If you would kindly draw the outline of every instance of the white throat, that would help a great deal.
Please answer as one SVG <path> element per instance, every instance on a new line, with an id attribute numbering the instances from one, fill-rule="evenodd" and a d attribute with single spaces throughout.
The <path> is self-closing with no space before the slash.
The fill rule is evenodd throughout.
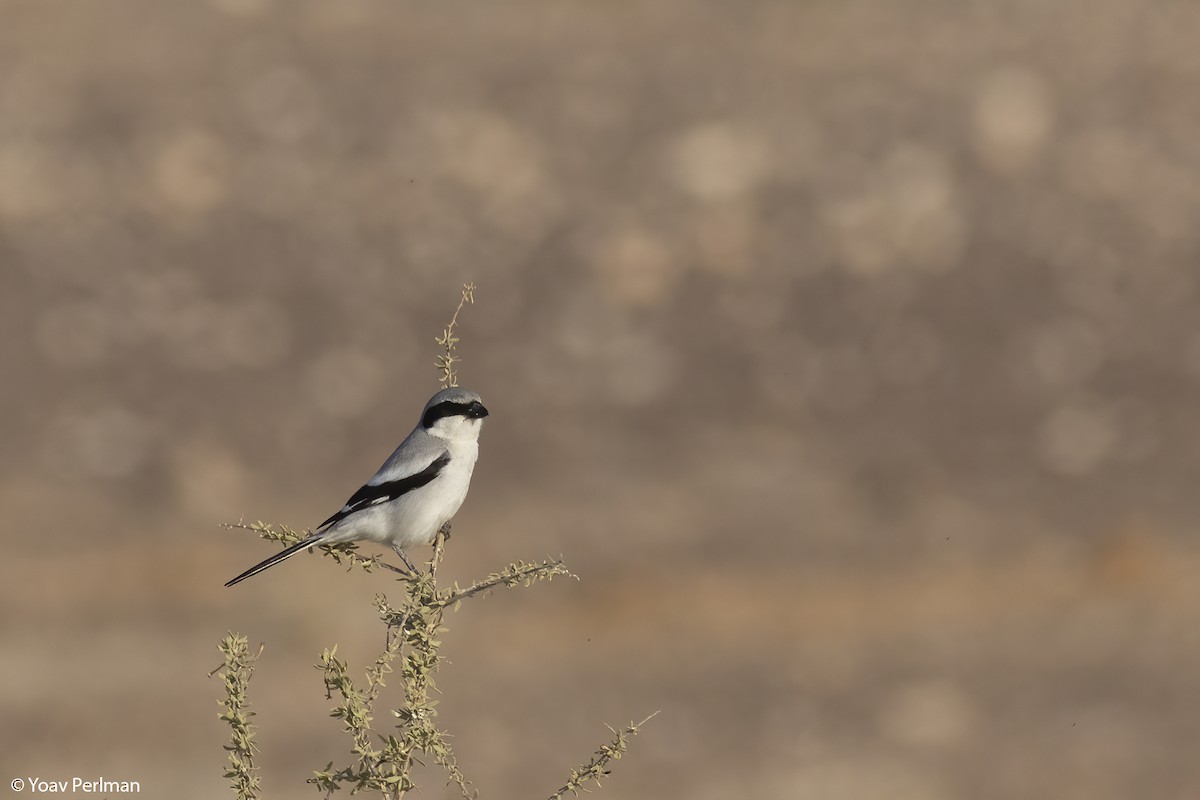
<path id="1" fill-rule="evenodd" d="M 481 420 L 459 416 L 438 419 L 426 432 L 431 435 L 446 442 L 447 448 L 453 451 L 462 446 L 477 446 L 481 430 Z"/>

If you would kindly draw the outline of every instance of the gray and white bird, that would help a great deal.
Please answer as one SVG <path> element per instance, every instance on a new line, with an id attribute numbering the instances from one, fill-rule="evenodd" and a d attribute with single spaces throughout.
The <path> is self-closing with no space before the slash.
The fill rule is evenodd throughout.
<path id="1" fill-rule="evenodd" d="M 431 544 L 438 530 L 455 515 L 464 501 L 478 455 L 478 444 L 483 418 L 489 415 L 478 394 L 456 386 L 438 391 L 425 406 L 419 423 L 371 478 L 339 510 L 314 529 L 310 536 L 256 565 L 224 584 L 228 587 L 265 570 L 300 551 L 316 545 L 366 541 L 390 545 L 407 565 L 403 547 Z"/>

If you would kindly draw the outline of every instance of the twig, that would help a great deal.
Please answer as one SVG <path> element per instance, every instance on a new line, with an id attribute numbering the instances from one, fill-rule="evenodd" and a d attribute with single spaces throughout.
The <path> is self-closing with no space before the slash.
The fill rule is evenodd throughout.
<path id="1" fill-rule="evenodd" d="M 548 800 L 561 800 L 568 792 L 577 797 L 582 791 L 587 791 L 583 784 L 593 780 L 599 786 L 600 777 L 610 774 L 607 766 L 610 761 L 619 759 L 628 750 L 628 740 L 637 734 L 646 723 L 661 711 L 656 711 L 638 723 L 631 723 L 620 731 L 608 726 L 614 735 L 613 739 L 599 748 L 588 763 L 572 770 L 570 779 L 566 783 L 550 796 Z"/>
<path id="2" fill-rule="evenodd" d="M 466 588 L 460 588 L 456 583 L 453 589 L 446 593 L 442 593 L 432 602 L 438 607 L 443 608 L 455 606 L 463 600 L 487 592 L 500 586 L 507 588 L 519 585 L 529 585 L 540 580 L 548 580 L 556 576 L 564 576 L 579 579 L 568 569 L 561 558 L 552 561 L 548 560 L 535 564 L 514 563 L 501 572 L 492 574 Z"/>
<path id="3" fill-rule="evenodd" d="M 222 671 L 226 695 L 224 700 L 219 702 L 223 709 L 218 717 L 231 727 L 230 743 L 223 748 L 229 753 L 227 767 L 224 776 L 232 781 L 231 786 L 239 800 L 256 800 L 260 795 L 260 776 L 253 760 L 258 748 L 254 741 L 253 712 L 248 710 L 247 688 L 254 669 L 254 663 L 263 651 L 264 645 L 260 645 L 257 655 L 250 655 L 247 637 L 229 632 L 219 646 L 224 663 L 209 674 L 209 678 Z"/>
<path id="4" fill-rule="evenodd" d="M 333 544 L 314 544 L 323 554 L 332 558 L 339 564 L 348 563 L 352 566 L 359 566 L 369 572 L 377 566 L 406 575 L 406 571 L 384 561 L 379 556 L 364 556 L 359 553 L 355 543 L 335 543 Z M 286 545 L 295 544 L 308 538 L 308 532 L 300 533 L 283 525 L 274 525 L 262 522 L 247 523 L 240 521 L 236 523 L 223 523 L 221 527 L 232 530 L 237 529 L 250 531 L 256 533 L 265 540 L 279 542 Z"/>
<path id="5" fill-rule="evenodd" d="M 455 354 L 456 345 L 459 340 L 454 334 L 459 314 L 465 303 L 474 303 L 474 292 L 476 285 L 472 282 L 463 285 L 462 295 L 450 322 L 439 337 L 434 339 L 445 351 L 437 356 L 435 363 L 440 372 L 440 382 L 444 388 L 457 386 L 457 374 L 454 368 L 454 364 L 461 360 Z"/>

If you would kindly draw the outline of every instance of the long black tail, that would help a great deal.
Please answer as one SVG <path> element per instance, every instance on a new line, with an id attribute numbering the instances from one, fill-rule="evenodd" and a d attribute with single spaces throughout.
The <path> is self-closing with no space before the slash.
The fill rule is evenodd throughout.
<path id="1" fill-rule="evenodd" d="M 320 537 L 311 537 L 293 545 L 257 564 L 226 583 L 225 587 L 230 587 L 269 568 L 302 550 L 317 545 Z"/>

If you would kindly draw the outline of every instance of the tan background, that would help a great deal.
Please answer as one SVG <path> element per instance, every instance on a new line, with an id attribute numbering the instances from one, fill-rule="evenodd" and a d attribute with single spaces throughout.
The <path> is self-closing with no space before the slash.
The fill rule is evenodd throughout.
<path id="1" fill-rule="evenodd" d="M 309 526 L 337 508 L 410 428 L 434 384 L 433 342 L 466 279 L 479 282 L 478 303 L 464 314 L 462 377 L 491 407 L 472 495 L 458 519 L 447 572 L 463 580 L 517 559 L 562 553 L 582 578 L 473 603 L 450 620 L 441 717 L 484 798 L 545 797 L 614 725 L 663 709 L 608 782 L 607 797 L 983 798 L 1200 797 L 1200 549 L 1196 542 L 1200 348 L 1196 281 L 1200 234 L 1200 6 L 1189 2 L 401 2 L 245 0 L 98 2 L 0 1 L 0 400 L 4 647 L 0 649 L 0 764 L 4 776 L 137 778 L 147 798 L 223 797 L 215 642 L 229 628 L 268 644 L 254 683 L 268 797 L 312 797 L 304 777 L 347 752 L 311 663 L 332 642 L 360 668 L 383 640 L 368 599 L 389 582 L 302 557 L 230 591 L 220 585 L 272 547 L 217 525 L 243 516 Z M 423 796 L 440 797 L 440 776 L 429 774 Z"/>

